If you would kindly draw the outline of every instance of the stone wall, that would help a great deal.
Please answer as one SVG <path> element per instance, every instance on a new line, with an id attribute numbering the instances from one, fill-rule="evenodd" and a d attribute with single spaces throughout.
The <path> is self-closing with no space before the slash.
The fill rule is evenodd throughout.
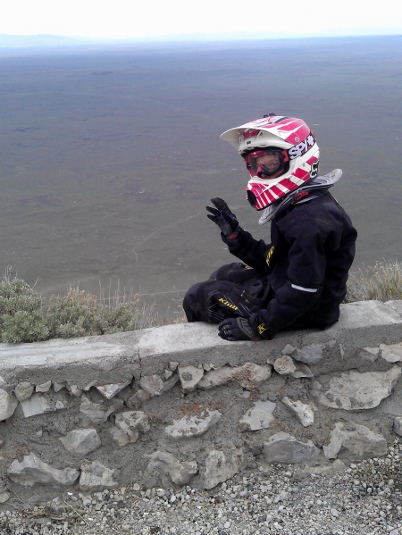
<path id="1" fill-rule="evenodd" d="M 15 345 L 0 344 L 0 503 L 9 508 L 9 496 L 16 495 L 26 502 L 49 499 L 73 486 L 83 492 L 133 484 L 146 488 L 188 485 L 209 490 L 239 472 L 270 463 L 292 463 L 297 470 L 330 470 L 344 461 L 384 455 L 389 444 L 402 434 L 401 364 L 402 360 L 402 301 L 379 302 L 370 301 L 343 305 L 341 319 L 336 325 L 324 331 L 304 331 L 281 333 L 273 341 L 251 342 L 228 342 L 218 338 L 216 326 L 201 324 L 182 324 L 106 336 Z"/>

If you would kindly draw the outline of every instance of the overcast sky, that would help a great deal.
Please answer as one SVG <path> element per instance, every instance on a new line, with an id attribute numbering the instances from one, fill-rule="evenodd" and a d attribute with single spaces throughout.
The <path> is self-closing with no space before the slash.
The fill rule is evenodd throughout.
<path id="1" fill-rule="evenodd" d="M 250 2 L 231 0 L 94 0 L 0 0 L 0 34 L 32 35 L 43 34 L 117 39 L 139 38 L 177 34 L 224 34 L 240 32 L 251 33 L 250 37 L 297 37 L 317 35 L 331 36 L 343 35 L 402 34 L 402 10 L 397 0 L 384 0 L 377 2 L 364 2 L 360 0 L 287 0 L 275 2 L 263 0 Z"/>

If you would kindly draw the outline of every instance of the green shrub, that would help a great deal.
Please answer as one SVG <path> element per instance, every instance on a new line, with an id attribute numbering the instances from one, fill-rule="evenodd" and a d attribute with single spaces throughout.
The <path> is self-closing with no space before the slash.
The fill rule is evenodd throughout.
<path id="1" fill-rule="evenodd" d="M 50 338 L 67 338 L 100 334 L 97 324 L 96 317 L 96 303 L 93 297 L 77 289 L 70 288 L 66 296 L 61 297 L 57 296 L 47 310 L 46 317 Z"/>
<path id="2" fill-rule="evenodd" d="M 20 310 L 11 315 L 3 315 L 2 333 L 1 340 L 6 343 L 32 342 L 45 340 L 49 338 L 49 332 L 41 313 L 37 311 L 29 312 L 24 310 Z"/>
<path id="3" fill-rule="evenodd" d="M 54 296 L 45 307 L 43 298 L 32 288 L 21 279 L 13 278 L 7 272 L 0 284 L 0 341 L 8 343 L 29 342 L 44 340 L 52 338 L 66 338 L 108 334 L 124 331 L 135 330 L 158 325 L 157 316 L 152 305 L 142 303 L 138 295 L 130 299 L 117 295 L 108 298 L 108 305 L 100 303 L 95 296 L 75 288 L 70 288 L 65 296 Z"/>
<path id="4" fill-rule="evenodd" d="M 30 342 L 40 340 L 44 340 L 48 338 L 48 332 L 41 312 L 43 303 L 42 297 L 24 281 L 15 277 L 12 280 L 8 271 L 0 283 L 0 341 L 9 343 L 26 342 Z"/>

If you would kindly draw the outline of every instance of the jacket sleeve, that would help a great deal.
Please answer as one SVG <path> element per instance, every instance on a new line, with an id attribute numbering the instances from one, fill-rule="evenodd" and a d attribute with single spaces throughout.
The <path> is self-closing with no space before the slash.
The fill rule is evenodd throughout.
<path id="1" fill-rule="evenodd" d="M 268 245 L 262 240 L 255 240 L 250 233 L 240 227 L 237 237 L 232 239 L 225 237 L 222 233 L 221 235 L 223 242 L 227 244 L 230 253 L 238 258 L 246 264 L 261 273 L 269 272 L 267 262 L 267 254 L 270 249 L 270 245 Z"/>

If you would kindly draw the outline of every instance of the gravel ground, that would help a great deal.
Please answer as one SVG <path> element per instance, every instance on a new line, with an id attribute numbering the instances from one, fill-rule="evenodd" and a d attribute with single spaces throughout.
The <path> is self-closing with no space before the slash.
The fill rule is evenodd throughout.
<path id="1" fill-rule="evenodd" d="M 210 491 L 198 491 L 189 487 L 178 489 L 155 488 L 144 491 L 134 485 L 129 488 L 85 494 L 69 492 L 49 503 L 27 509 L 0 512 L 0 535 L 35 535 L 66 534 L 83 535 L 118 534 L 145 535 L 259 535 L 275 533 L 286 535 L 362 535 L 380 534 L 402 535 L 402 481 L 401 474 L 402 444 L 395 443 L 386 457 L 348 464 L 343 471 L 331 476 L 312 474 L 302 477 L 289 465 L 268 467 L 242 477 L 237 476 Z"/>

